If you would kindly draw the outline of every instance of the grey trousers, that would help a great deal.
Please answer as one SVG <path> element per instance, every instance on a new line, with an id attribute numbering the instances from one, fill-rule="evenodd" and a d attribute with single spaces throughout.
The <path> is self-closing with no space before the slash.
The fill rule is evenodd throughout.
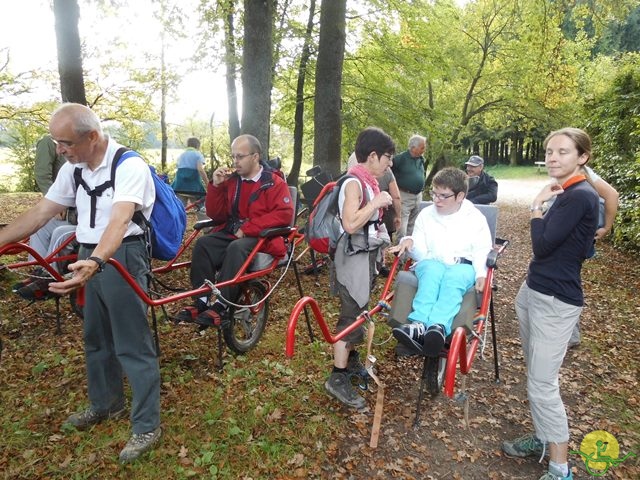
<path id="1" fill-rule="evenodd" d="M 117 410 L 125 404 L 123 374 L 127 376 L 132 391 L 131 418 L 133 433 L 148 433 L 160 425 L 160 376 L 159 365 L 146 313 L 146 305 L 112 265 L 108 265 L 103 272 L 97 274 L 85 285 L 84 338 L 89 399 L 92 408 L 98 412 Z M 147 275 L 149 268 L 145 243 L 141 240 L 122 244 L 112 257 L 122 264 L 141 287 L 147 291 Z M 78 257 L 84 259 L 91 255 L 91 250 L 81 247 Z"/>
<path id="2" fill-rule="evenodd" d="M 402 215 L 400 228 L 396 234 L 396 239 L 399 243 L 402 237 L 412 235 L 414 224 L 420 210 L 420 203 L 422 200 L 422 193 L 414 194 L 400 190 L 401 202 L 401 209 Z"/>
<path id="3" fill-rule="evenodd" d="M 61 239 L 65 232 L 71 232 L 75 231 L 75 226 L 70 225 L 66 220 L 62 220 L 56 217 L 51 219 L 31 236 L 30 235 L 29 244 L 40 256 L 45 257 L 52 252 L 66 239 L 68 235 Z M 55 236 L 53 232 L 60 228 Z M 29 261 L 33 261 L 33 257 L 29 256 Z"/>
<path id="4" fill-rule="evenodd" d="M 579 320 L 582 308 L 562 302 L 555 297 L 542 294 L 529 288 L 525 280 L 516 296 L 515 307 L 518 318 L 523 351 L 527 369 L 527 390 L 532 418 L 537 437 L 544 442 L 562 443 L 569 441 L 569 432 L 566 411 L 559 392 L 559 371 L 564 358 L 572 331 Z"/>

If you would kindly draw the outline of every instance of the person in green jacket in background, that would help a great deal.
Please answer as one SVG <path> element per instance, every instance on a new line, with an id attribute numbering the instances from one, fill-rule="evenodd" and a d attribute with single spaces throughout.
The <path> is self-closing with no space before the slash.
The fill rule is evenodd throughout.
<path id="1" fill-rule="evenodd" d="M 426 138 L 419 135 L 413 135 L 408 142 L 408 150 L 402 152 L 394 157 L 392 169 L 397 184 L 400 191 L 402 215 L 400 228 L 396 232 L 398 242 L 406 235 L 411 235 L 415 221 L 420 210 L 420 204 L 425 183 L 426 171 L 427 163 L 423 155 L 426 149 Z"/>

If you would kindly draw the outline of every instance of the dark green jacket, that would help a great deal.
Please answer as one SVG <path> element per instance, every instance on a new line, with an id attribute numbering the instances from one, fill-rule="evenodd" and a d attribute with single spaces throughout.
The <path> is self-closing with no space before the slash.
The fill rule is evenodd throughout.
<path id="1" fill-rule="evenodd" d="M 49 134 L 37 141 L 36 150 L 36 154 L 34 174 L 36 183 L 38 188 L 43 195 L 46 194 L 56 177 L 59 170 L 66 161 L 62 155 L 57 155 L 56 151 L 56 147 Z"/>
<path id="2" fill-rule="evenodd" d="M 425 183 L 425 175 L 427 163 L 423 156 L 413 158 L 408 150 L 396 155 L 393 159 L 393 163 L 392 170 L 395 176 L 397 184 L 401 191 L 417 194 L 423 191 Z"/>

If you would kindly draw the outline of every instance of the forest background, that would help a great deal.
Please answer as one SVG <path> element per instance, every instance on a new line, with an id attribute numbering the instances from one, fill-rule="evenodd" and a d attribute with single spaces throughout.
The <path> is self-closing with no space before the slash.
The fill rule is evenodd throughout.
<path id="1" fill-rule="evenodd" d="M 291 184 L 297 184 L 307 167 L 317 164 L 334 174 L 342 170 L 360 129 L 376 124 L 392 135 L 401 151 L 412 133 L 427 135 L 430 176 L 445 165 L 460 165 L 471 152 L 481 154 L 489 165 L 530 165 L 543 159 L 542 142 L 549 131 L 570 125 L 586 129 L 594 141 L 593 167 L 621 193 L 621 206 L 614 232 L 615 245 L 636 250 L 640 248 L 640 55 L 640 2 L 634 0 L 519 1 L 515 0 L 439 1 L 355 0 L 204 0 L 200 1 L 154 0 L 134 3 L 139 7 L 132 16 L 129 2 L 113 0 L 57 0 L 38 4 L 53 11 L 51 29 L 55 31 L 58 64 L 20 71 L 9 46 L 0 44 L 0 144 L 3 160 L 15 166 L 12 181 L 2 179 L 0 190 L 34 191 L 33 168 L 35 141 L 45 133 L 50 112 L 62 100 L 87 104 L 96 111 L 116 140 L 146 152 L 150 161 L 169 173 L 173 167 L 166 151 L 183 146 L 188 136 L 200 136 L 210 168 L 227 162 L 230 140 L 240 133 L 253 133 L 263 142 L 267 156 L 281 156 Z M 225 82 L 189 88 L 189 104 L 199 103 L 208 116 L 176 114 L 184 111 L 186 78 L 196 70 L 217 73 Z M 1 22 L 22 23 L 25 42 L 39 37 L 26 18 L 12 18 L 9 7 Z M 144 30 L 147 42 L 132 41 L 132 31 Z M 211 89 L 226 105 L 209 105 Z"/>

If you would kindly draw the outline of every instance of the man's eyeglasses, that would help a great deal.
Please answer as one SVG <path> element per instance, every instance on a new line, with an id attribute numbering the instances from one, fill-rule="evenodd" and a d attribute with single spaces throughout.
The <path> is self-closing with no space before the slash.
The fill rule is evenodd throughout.
<path id="1" fill-rule="evenodd" d="M 447 194 L 443 194 L 437 193 L 432 190 L 429 193 L 432 199 L 436 200 L 445 200 L 452 197 L 456 195 L 455 193 Z"/>
<path id="2" fill-rule="evenodd" d="M 388 157 L 386 158 L 390 161 L 392 161 L 392 155 L 388 153 L 384 153 L 379 156 L 380 160 L 383 157 Z"/>
<path id="3" fill-rule="evenodd" d="M 79 135 L 80 139 L 76 141 L 64 140 L 57 140 L 53 138 L 51 138 L 52 142 L 57 146 L 61 146 L 67 148 L 71 148 L 77 145 L 83 141 L 85 137 L 89 132 L 85 132 L 80 134 Z"/>
<path id="4" fill-rule="evenodd" d="M 63 146 L 61 147 L 71 148 L 78 144 L 80 142 L 76 142 L 65 140 L 57 140 L 52 138 L 52 142 L 57 146 Z"/>
<path id="5" fill-rule="evenodd" d="M 257 152 L 251 152 L 253 153 L 243 154 L 233 154 L 230 156 L 232 160 L 237 161 L 254 154 Z"/>

